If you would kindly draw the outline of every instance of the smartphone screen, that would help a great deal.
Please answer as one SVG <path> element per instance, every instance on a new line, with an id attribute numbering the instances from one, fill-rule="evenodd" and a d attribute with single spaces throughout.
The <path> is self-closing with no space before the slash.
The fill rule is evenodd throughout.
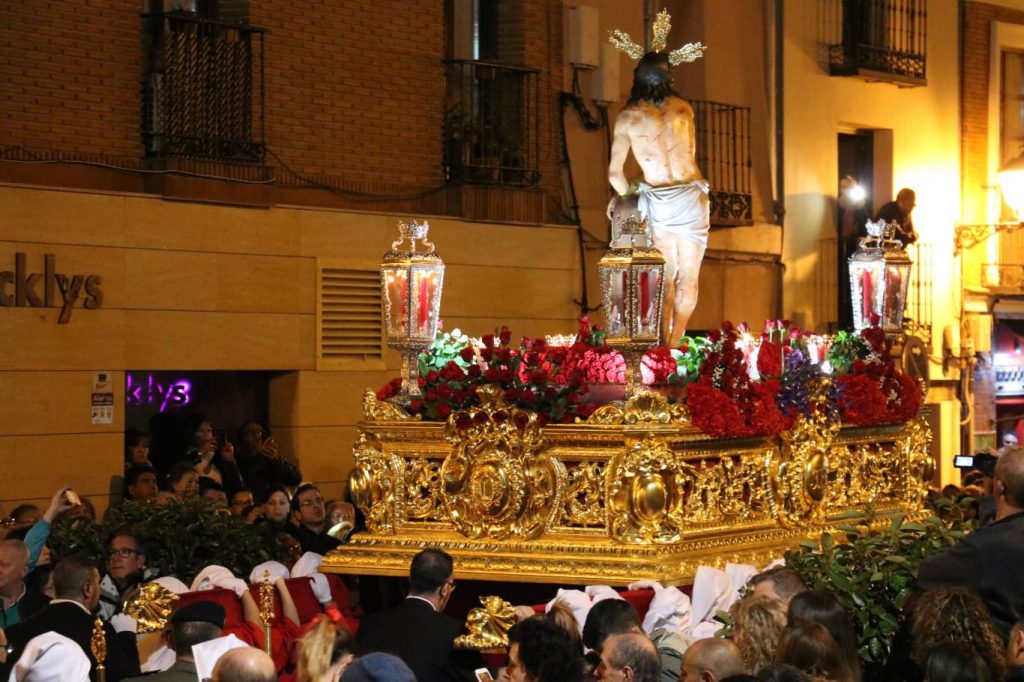
<path id="1" fill-rule="evenodd" d="M 485 668 L 475 669 L 474 673 L 475 677 L 478 682 L 495 682 L 491 674 L 488 669 Z"/>
<path id="2" fill-rule="evenodd" d="M 973 467 L 974 457 L 969 455 L 959 455 L 955 457 L 954 466 L 958 468 L 969 468 Z"/>

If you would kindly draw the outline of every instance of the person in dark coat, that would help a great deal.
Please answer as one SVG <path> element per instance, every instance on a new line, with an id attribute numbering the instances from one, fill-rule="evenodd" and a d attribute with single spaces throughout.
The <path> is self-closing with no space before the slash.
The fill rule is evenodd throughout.
<path id="1" fill-rule="evenodd" d="M 996 466 L 993 490 L 996 502 L 995 522 L 972 532 L 948 550 L 927 559 L 919 567 L 918 584 L 922 589 L 929 590 L 947 587 L 962 587 L 975 591 L 985 602 L 1002 637 L 1007 638 L 1012 626 L 1024 616 L 1024 581 L 1020 581 L 1020 566 L 1024 564 L 1024 448 L 1014 447 L 1005 449 Z"/>
<path id="2" fill-rule="evenodd" d="M 898 191 L 896 200 L 884 204 L 878 211 L 875 218 L 876 222 L 880 220 L 890 223 L 895 223 L 897 228 L 893 237 L 905 247 L 918 240 L 918 235 L 914 229 L 911 214 L 916 204 L 916 195 L 913 189 L 904 188 Z"/>
<path id="3" fill-rule="evenodd" d="M 36 615 L 10 628 L 6 633 L 10 652 L 0 674 L 5 680 L 28 643 L 35 637 L 47 632 L 55 632 L 77 643 L 90 660 L 90 678 L 96 680 L 96 661 L 92 653 L 91 644 L 94 625 L 97 619 L 94 615 L 100 600 L 100 575 L 96 564 L 90 559 L 80 556 L 70 556 L 61 560 L 54 569 L 54 587 L 56 598 Z M 135 633 L 128 631 L 117 633 L 109 623 L 103 623 L 107 654 L 104 662 L 107 682 L 118 682 L 127 677 L 139 674 L 140 668 Z"/>
<path id="4" fill-rule="evenodd" d="M 453 640 L 464 631 L 461 624 L 443 613 L 455 586 L 452 557 L 439 549 L 426 549 L 415 555 L 410 567 L 410 594 L 398 605 L 390 609 L 363 617 L 357 636 L 358 649 L 364 653 L 379 651 L 394 654 L 400 658 L 411 668 L 419 682 L 443 682 L 466 681 L 473 679 L 473 670 L 484 666 L 479 653 L 453 649 Z"/>

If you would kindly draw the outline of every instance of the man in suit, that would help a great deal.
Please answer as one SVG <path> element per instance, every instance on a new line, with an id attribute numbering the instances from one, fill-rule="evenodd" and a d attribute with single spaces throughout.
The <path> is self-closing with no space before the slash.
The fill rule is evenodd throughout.
<path id="1" fill-rule="evenodd" d="M 364 653 L 379 651 L 395 654 L 411 668 L 419 682 L 452 682 L 472 679 L 472 671 L 483 666 L 482 658 L 475 652 L 453 650 L 453 640 L 464 631 L 460 622 L 442 614 L 455 587 L 453 576 L 453 559 L 446 553 L 437 549 L 426 549 L 415 555 L 410 566 L 410 592 L 404 601 L 391 609 L 364 617 L 357 635 L 358 648 Z"/>
<path id="2" fill-rule="evenodd" d="M 180 608 L 171 617 L 171 629 L 168 635 L 168 646 L 174 649 L 177 661 L 166 671 L 130 679 L 145 680 L 149 682 L 195 682 L 198 674 L 192 652 L 192 646 L 220 637 L 224 626 L 226 615 L 225 609 L 219 604 L 209 601 L 198 601 Z"/>
<path id="3" fill-rule="evenodd" d="M 9 654 L 2 675 L 5 680 L 28 643 L 35 637 L 47 632 L 55 632 L 77 643 L 90 660 L 90 678 L 96 679 L 96 662 L 91 649 L 93 627 L 96 620 L 95 614 L 100 598 L 100 576 L 96 564 L 90 559 L 80 556 L 70 556 L 61 560 L 54 569 L 53 578 L 56 598 L 36 615 L 10 628 L 7 632 Z M 107 654 L 104 662 L 107 682 L 118 682 L 127 676 L 140 674 L 139 662 L 134 632 L 116 632 L 109 623 L 104 623 Z"/>
<path id="4" fill-rule="evenodd" d="M 926 590 L 948 587 L 962 587 L 975 591 L 987 604 L 995 625 L 1005 639 L 1013 625 L 1024 616 L 1024 581 L 1020 580 L 1019 569 L 1024 562 L 1024 447 L 1008 447 L 1001 455 L 996 465 L 993 491 L 996 503 L 995 521 L 989 525 L 978 529 L 963 538 L 953 547 L 922 562 L 918 575 L 918 585 Z"/>

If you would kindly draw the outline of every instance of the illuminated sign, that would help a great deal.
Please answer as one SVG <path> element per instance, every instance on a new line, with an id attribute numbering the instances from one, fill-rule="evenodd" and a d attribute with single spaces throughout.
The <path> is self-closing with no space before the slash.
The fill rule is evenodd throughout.
<path id="1" fill-rule="evenodd" d="M 22 252 L 15 252 L 15 269 L 0 271 L 0 307 L 34 307 L 61 308 L 57 323 L 64 324 L 69 322 L 73 310 L 79 302 L 85 309 L 96 309 L 102 305 L 103 293 L 100 287 L 103 279 L 98 275 L 67 275 L 56 272 L 56 254 L 45 254 L 43 272 L 29 272 L 26 254 Z M 59 292 L 61 299 L 58 304 L 57 297 Z"/>
<path id="2" fill-rule="evenodd" d="M 147 374 L 143 378 L 128 372 L 126 382 L 126 401 L 128 405 L 152 406 L 157 405 L 160 412 L 184 407 L 192 402 L 192 383 L 186 378 L 180 378 L 172 382 L 162 383 L 152 374 Z"/>

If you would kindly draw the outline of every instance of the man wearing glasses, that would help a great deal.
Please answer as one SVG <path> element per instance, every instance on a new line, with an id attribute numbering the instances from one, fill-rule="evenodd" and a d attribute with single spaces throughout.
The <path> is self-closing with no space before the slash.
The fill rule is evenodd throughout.
<path id="1" fill-rule="evenodd" d="M 292 523 L 289 528 L 289 532 L 298 540 L 304 552 L 313 552 L 321 555 L 325 555 L 334 548 L 341 544 L 339 540 L 327 535 L 328 523 L 324 498 L 318 488 L 313 483 L 306 483 L 298 487 L 291 501 L 292 511 Z"/>
<path id="2" fill-rule="evenodd" d="M 453 649 L 453 640 L 464 632 L 462 624 L 443 613 L 454 590 L 453 561 L 450 555 L 438 549 L 426 549 L 417 554 L 410 565 L 409 594 L 399 605 L 385 611 L 365 616 L 357 633 L 358 648 L 364 653 L 381 651 L 399 656 L 412 670 L 418 682 L 451 682 L 475 679 L 472 671 L 484 666 L 480 653 Z"/>
<path id="3" fill-rule="evenodd" d="M 115 614 L 119 612 L 127 594 L 147 579 L 145 547 L 140 540 L 130 534 L 114 535 L 107 544 L 107 552 L 106 573 L 100 583 L 100 601 L 99 614 L 104 620 L 108 620 Z"/>

